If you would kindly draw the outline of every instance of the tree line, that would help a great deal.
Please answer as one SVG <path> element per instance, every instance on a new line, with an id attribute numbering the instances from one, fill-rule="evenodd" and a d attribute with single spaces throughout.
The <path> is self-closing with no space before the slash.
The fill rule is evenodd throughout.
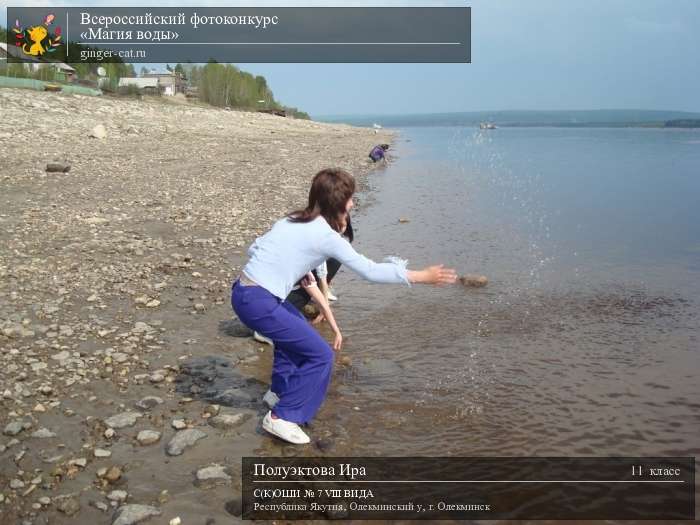
<path id="1" fill-rule="evenodd" d="M 285 110 L 289 116 L 309 119 L 309 115 L 295 108 L 284 106 L 275 100 L 273 93 L 264 77 L 243 71 L 231 64 L 222 64 L 211 61 L 205 65 L 177 64 L 172 71 L 184 74 L 188 80 L 189 85 L 196 88 L 198 98 L 202 101 L 215 106 L 249 109 L 253 110 L 262 109 L 270 109 Z"/>
<path id="2" fill-rule="evenodd" d="M 190 92 L 201 101 L 214 106 L 253 110 L 284 110 L 289 116 L 308 119 L 309 115 L 293 107 L 286 106 L 276 101 L 265 77 L 248 73 L 231 64 L 221 64 L 213 61 L 203 65 L 189 64 L 178 64 L 172 69 L 168 64 L 167 69 L 182 76 L 186 80 Z M 136 77 L 136 72 L 132 64 L 117 62 L 90 63 L 82 62 L 76 63 L 67 63 L 76 70 L 76 75 L 81 83 L 96 82 L 98 77 L 97 70 L 100 66 L 105 69 L 107 81 L 100 86 L 111 91 L 116 91 L 121 77 Z M 51 68 L 41 68 L 35 71 L 21 63 L 5 63 L 0 65 L 0 75 L 28 78 L 52 81 L 57 79 L 55 71 Z M 0 27 L 0 42 L 7 42 L 8 32 L 6 28 Z M 71 55 L 79 52 L 79 48 L 90 49 L 71 42 Z M 65 60 L 65 52 L 54 57 L 58 61 Z M 143 67 L 141 73 L 145 72 Z"/>

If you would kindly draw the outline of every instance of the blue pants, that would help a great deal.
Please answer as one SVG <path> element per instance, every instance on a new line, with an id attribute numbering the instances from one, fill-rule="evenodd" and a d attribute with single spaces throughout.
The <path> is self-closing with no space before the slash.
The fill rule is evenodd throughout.
<path id="1" fill-rule="evenodd" d="M 297 423 L 306 423 L 312 419 L 320 407 L 326 395 L 332 372 L 334 353 L 328 344 L 296 308 L 286 301 L 282 301 L 260 286 L 247 286 L 235 281 L 232 290 L 232 307 L 239 319 L 247 326 L 272 340 L 275 348 L 272 374 L 271 389 L 280 398 L 273 410 L 274 414 L 285 420 Z"/>

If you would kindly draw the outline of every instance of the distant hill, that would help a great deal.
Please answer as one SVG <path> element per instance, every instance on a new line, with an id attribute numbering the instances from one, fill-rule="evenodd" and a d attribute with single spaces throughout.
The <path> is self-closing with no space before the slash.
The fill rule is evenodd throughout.
<path id="1" fill-rule="evenodd" d="M 676 127 L 675 125 L 668 126 L 668 122 L 692 122 L 700 119 L 700 113 L 677 111 L 604 109 L 606 110 L 557 110 L 547 111 L 525 110 L 511 110 L 447 113 L 392 115 L 363 115 L 318 117 L 317 120 L 332 122 L 342 122 L 362 126 L 371 126 L 374 122 L 389 127 L 440 126 L 477 126 L 482 122 L 491 122 L 499 126 L 603 127 Z"/>
<path id="2" fill-rule="evenodd" d="M 665 122 L 665 127 L 678 128 L 700 128 L 700 119 L 678 119 L 676 120 L 672 120 Z"/>

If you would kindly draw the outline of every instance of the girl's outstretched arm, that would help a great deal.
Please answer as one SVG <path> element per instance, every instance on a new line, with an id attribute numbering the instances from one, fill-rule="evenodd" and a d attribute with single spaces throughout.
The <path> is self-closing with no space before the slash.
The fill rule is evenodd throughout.
<path id="1" fill-rule="evenodd" d="M 444 268 L 444 265 L 434 265 L 421 270 L 410 270 L 406 268 L 406 262 L 394 257 L 388 258 L 389 262 L 377 263 L 356 252 L 348 241 L 335 232 L 326 235 L 320 242 L 321 251 L 328 258 L 333 257 L 367 280 L 382 283 L 416 283 L 440 285 L 456 283 L 457 275 L 454 269 Z"/>

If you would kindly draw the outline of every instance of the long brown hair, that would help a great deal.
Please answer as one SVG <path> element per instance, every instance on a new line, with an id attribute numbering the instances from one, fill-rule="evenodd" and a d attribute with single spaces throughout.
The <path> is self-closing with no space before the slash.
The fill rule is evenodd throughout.
<path id="1" fill-rule="evenodd" d="M 293 222 L 306 223 L 316 219 L 319 215 L 323 216 L 331 227 L 338 232 L 342 232 L 345 226 L 344 217 L 347 203 L 355 191 L 355 180 L 348 172 L 339 168 L 328 168 L 320 171 L 314 176 L 309 194 L 308 204 L 305 209 L 295 211 L 288 214 L 289 220 Z"/>

